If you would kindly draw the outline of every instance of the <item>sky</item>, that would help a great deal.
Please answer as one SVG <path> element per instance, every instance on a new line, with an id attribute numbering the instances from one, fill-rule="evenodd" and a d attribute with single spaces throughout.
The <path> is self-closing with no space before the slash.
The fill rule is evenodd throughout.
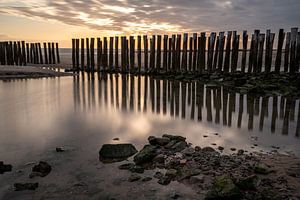
<path id="1" fill-rule="evenodd" d="M 270 29 L 277 33 L 279 28 L 283 28 L 288 30 L 292 27 L 300 27 L 300 0 L 159 0 L 46 0 L 0 0 L 0 40 L 25 40 L 29 42 L 41 41 L 55 41 L 59 42 L 61 47 L 69 47 L 71 44 L 71 38 L 92 37 L 99 37 L 121 35 L 154 34 L 189 33 L 207 31 L 221 31 L 236 30 L 238 31 L 247 30 L 252 33 L 254 29 L 259 29 L 263 30 Z"/>

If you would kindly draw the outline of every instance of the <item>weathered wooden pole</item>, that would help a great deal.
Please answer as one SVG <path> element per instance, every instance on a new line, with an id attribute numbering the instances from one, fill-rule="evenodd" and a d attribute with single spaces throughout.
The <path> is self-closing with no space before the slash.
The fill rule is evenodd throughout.
<path id="1" fill-rule="evenodd" d="M 126 48 L 126 55 L 125 53 L 126 57 L 126 70 L 129 71 L 129 41 L 127 38 L 125 43 L 126 47 L 125 50 Z"/>
<path id="2" fill-rule="evenodd" d="M 228 73 L 229 71 L 230 54 L 231 52 L 231 45 L 232 31 L 228 31 L 226 45 L 225 61 L 224 62 L 224 72 Z"/>
<path id="3" fill-rule="evenodd" d="M 30 54 L 29 51 L 30 53 L 29 48 L 29 43 L 26 43 L 26 59 L 28 64 L 30 61 Z M 10 42 L 9 47 L 11 47 L 11 43 Z M 10 52 L 10 56 L 13 56 L 11 54 L 11 50 Z M 11 61 L 10 64 L 11 66 Z"/>
<path id="4" fill-rule="evenodd" d="M 168 35 L 164 35 L 163 42 L 163 70 L 166 71 L 167 71 L 168 59 Z"/>
<path id="5" fill-rule="evenodd" d="M 115 36 L 115 65 L 114 65 L 116 70 L 119 70 L 119 51 L 118 53 L 119 47 L 119 37 L 117 36 Z"/>
<path id="6" fill-rule="evenodd" d="M 104 69 L 107 70 L 108 66 L 108 44 L 107 37 L 104 37 L 103 52 L 104 56 L 103 54 L 103 61 Z"/>
<path id="7" fill-rule="evenodd" d="M 34 62 L 33 55 L 33 45 L 34 44 L 30 43 L 30 63 L 33 63 Z M 14 41 L 13 48 L 13 62 L 15 62 L 15 43 Z"/>
<path id="8" fill-rule="evenodd" d="M 13 65 L 14 64 L 13 59 L 13 43 L 11 40 L 9 43 L 9 50 L 10 54 L 9 58 L 10 62 L 10 65 Z M 29 59 L 26 61 L 29 62 L 30 58 L 30 56 Z M 29 56 L 29 52 L 28 54 L 27 52 L 27 56 Z"/>
<path id="9" fill-rule="evenodd" d="M 18 57 L 18 65 L 21 65 L 22 63 L 21 47 L 21 43 L 19 40 L 17 43 L 17 47 L 18 55 L 17 53 Z M 5 54 L 5 49 L 4 52 Z"/>
<path id="10" fill-rule="evenodd" d="M 91 68 L 90 68 L 93 73 L 95 69 L 95 63 L 94 56 L 95 58 L 94 48 L 95 44 L 94 46 L 95 40 L 95 38 L 91 38 L 90 48 L 91 60 Z M 79 45 L 79 38 L 78 40 L 78 47 Z"/>
<path id="11" fill-rule="evenodd" d="M 188 71 L 192 71 L 193 65 L 193 37 L 190 37 L 189 40 L 189 54 L 188 58 L 189 56 L 188 65 Z"/>
<path id="12" fill-rule="evenodd" d="M 275 64 L 275 72 L 277 73 L 281 72 L 280 71 L 282 56 L 282 49 L 285 36 L 284 29 L 280 29 L 279 32 L 278 39 L 277 52 Z"/>
<path id="13" fill-rule="evenodd" d="M 59 45 L 60 44 L 56 43 L 56 51 L 57 59 L 57 63 L 60 63 L 60 59 L 59 50 Z"/>
<path id="14" fill-rule="evenodd" d="M 161 69 L 161 35 L 158 35 L 157 38 L 157 52 L 156 63 L 156 67 L 158 71 Z"/>
<path id="15" fill-rule="evenodd" d="M 290 48 L 291 34 L 289 31 L 286 35 L 286 41 L 285 48 L 284 63 L 284 72 L 288 72 L 289 70 L 288 71 L 289 67 L 289 58 Z"/>
<path id="16" fill-rule="evenodd" d="M 144 48 L 144 70 L 147 71 L 148 69 L 148 40 L 147 35 L 145 35 L 143 36 Z"/>
<path id="17" fill-rule="evenodd" d="M 291 39 L 290 56 L 290 73 L 294 74 L 296 71 L 296 46 L 297 42 L 298 28 L 292 28 L 291 31 Z"/>
<path id="18" fill-rule="evenodd" d="M 253 53 L 253 59 L 252 57 L 253 61 L 253 70 L 256 74 L 257 70 L 257 58 L 258 46 L 258 42 L 260 30 L 255 30 L 254 33 L 254 42 L 253 46 L 254 44 Z"/>
<path id="19" fill-rule="evenodd" d="M 176 59 L 175 63 L 176 69 L 175 67 L 176 71 L 176 72 L 180 72 L 181 66 L 180 68 L 181 61 L 180 57 L 181 59 L 181 35 L 179 34 L 177 35 L 176 50 Z"/>
<path id="20" fill-rule="evenodd" d="M 137 54 L 138 53 L 137 57 L 138 61 L 138 72 L 141 72 L 142 61 L 141 60 L 142 56 L 141 55 L 141 37 L 139 34 L 137 37 L 137 52 L 138 50 Z"/>
<path id="21" fill-rule="evenodd" d="M 184 33 L 183 38 L 183 46 L 182 61 L 182 69 L 185 73 L 187 70 L 187 50 L 188 34 L 186 33 Z"/>
<path id="22" fill-rule="evenodd" d="M 40 58 L 40 64 L 41 64 L 45 63 L 43 61 L 43 57 L 42 52 L 41 45 L 42 44 L 38 43 L 38 46 Z M 25 49 L 24 50 L 25 52 Z"/>
<path id="23" fill-rule="evenodd" d="M 81 70 L 84 71 L 85 57 L 85 51 L 84 46 L 85 48 L 85 42 L 84 38 L 81 38 L 81 63 L 80 61 L 81 65 Z"/>
<path id="24" fill-rule="evenodd" d="M 208 67 L 207 67 L 209 72 L 213 71 L 212 70 L 213 59 L 214 45 L 215 47 L 216 33 L 214 32 L 213 31 L 210 35 L 209 46 L 210 48 L 208 54 Z"/>
<path id="25" fill-rule="evenodd" d="M 248 64 L 248 73 L 252 73 L 253 65 L 253 56 L 254 42 L 254 35 L 253 33 L 251 39 L 250 50 Z"/>
<path id="26" fill-rule="evenodd" d="M 112 70 L 113 66 L 113 47 L 114 37 L 110 37 L 109 42 L 109 69 Z"/>
<path id="27" fill-rule="evenodd" d="M 270 53 L 269 48 L 270 50 L 270 37 L 271 31 L 269 28 L 266 32 L 266 47 L 265 51 L 266 49 L 265 54 L 265 71 L 268 72 L 269 72 L 268 65 Z"/>
<path id="28" fill-rule="evenodd" d="M 205 65 L 206 61 L 205 57 L 207 56 L 205 56 L 206 52 L 206 34 L 207 33 L 203 32 L 201 34 L 201 42 L 200 47 L 201 45 L 200 52 L 200 64 L 199 73 L 202 73 L 205 69 Z"/>
<path id="29" fill-rule="evenodd" d="M 271 70 L 272 62 L 273 52 L 273 48 L 275 36 L 275 33 L 271 33 L 270 35 L 270 39 L 269 54 L 269 58 L 267 68 L 267 72 L 270 72 Z"/>
<path id="30" fill-rule="evenodd" d="M 300 63 L 300 32 L 298 32 L 297 37 L 297 43 L 296 47 L 297 45 L 296 50 L 297 53 L 296 58 L 296 71 L 299 72 L 299 69 L 300 65 L 299 67 Z"/>
<path id="31" fill-rule="evenodd" d="M 52 64 L 52 60 L 53 62 L 52 57 L 51 48 L 51 44 L 52 43 L 48 42 L 48 51 L 49 57 L 48 61 L 49 59 L 49 64 Z M 75 45 L 76 41 L 76 38 L 74 41 L 74 51 L 76 47 L 75 48 L 76 43 Z M 75 60 L 75 65 L 76 63 L 76 58 Z"/>
<path id="32" fill-rule="evenodd" d="M 172 37 L 170 37 L 168 43 L 168 60 L 167 71 L 171 71 L 172 61 L 172 43 L 173 45 L 172 41 Z"/>
<path id="33" fill-rule="evenodd" d="M 233 34 L 234 38 L 233 36 L 232 50 L 233 48 L 231 63 L 231 72 L 235 72 L 237 69 L 238 62 L 239 46 L 240 35 L 237 35 L 237 31 L 234 31 Z"/>
<path id="34" fill-rule="evenodd" d="M 75 46 L 76 50 L 75 52 L 76 60 L 76 69 L 78 72 L 79 68 L 79 39 L 75 39 L 77 40 L 74 42 L 76 42 Z M 53 46 L 54 48 L 54 45 Z"/>
<path id="35" fill-rule="evenodd" d="M 134 38 L 135 37 L 131 36 L 129 38 L 130 45 L 129 43 L 130 47 L 130 71 L 132 72 L 134 68 L 134 60 L 135 62 L 134 55 L 134 48 L 135 50 L 134 45 Z"/>
<path id="36" fill-rule="evenodd" d="M 219 37 L 220 40 L 219 45 L 219 50 L 218 65 L 218 71 L 222 71 L 223 69 L 222 70 L 223 66 L 223 62 L 224 58 L 223 60 L 224 55 L 225 39 L 225 32 L 220 32 Z"/>
<path id="37" fill-rule="evenodd" d="M 197 33 L 193 33 L 193 72 L 196 72 L 197 71 L 197 67 L 196 69 L 197 65 Z"/>
<path id="38" fill-rule="evenodd" d="M 101 63 L 101 59 L 102 49 L 101 40 L 98 36 L 97 38 L 97 71 L 100 71 Z"/>
<path id="39" fill-rule="evenodd" d="M 22 43 L 22 63 L 25 67 L 26 65 L 26 52 L 25 41 L 20 42 Z M 7 53 L 8 56 L 8 43 L 6 43 L 7 49 L 6 53 Z M 39 48 L 42 48 L 40 46 L 40 42 L 39 44 Z M 42 56 L 42 52 L 40 52 L 41 57 Z M 8 60 L 7 58 L 7 64 L 8 62 L 9 58 Z M 42 58 L 41 59 L 42 61 Z"/>
<path id="40" fill-rule="evenodd" d="M 153 35 L 151 40 L 150 41 L 151 46 L 150 47 L 150 69 L 155 69 L 155 47 L 156 39 L 155 35 Z"/>
<path id="41" fill-rule="evenodd" d="M 72 39 L 72 62 L 73 70 L 75 70 L 76 65 L 75 61 L 76 63 L 75 58 L 75 39 Z M 44 47 L 45 53 L 46 52 L 48 51 L 46 50 L 45 49 L 46 49 L 45 46 L 46 48 L 46 44 L 44 42 Z M 51 62 L 50 59 L 49 62 Z M 44 59 L 47 60 L 49 59 Z M 46 57 L 46 54 L 45 55 Z"/>
<path id="42" fill-rule="evenodd" d="M 121 36 L 121 72 L 124 72 L 125 70 L 125 54 L 124 47 L 125 43 L 124 45 L 125 42 L 124 41 L 124 36 Z"/>
<path id="43" fill-rule="evenodd" d="M 56 64 L 55 51 L 55 46 L 53 41 L 52 44 L 52 52 L 51 50 L 52 54 L 53 64 Z M 78 50 L 79 48 L 79 38 L 78 40 Z M 78 55 L 78 57 L 79 57 L 79 56 Z M 78 61 L 78 63 L 79 63 L 79 62 Z"/>
<path id="44" fill-rule="evenodd" d="M 86 70 L 89 71 L 90 69 L 90 47 L 89 38 L 86 38 L 86 53 L 87 63 Z"/>
<path id="45" fill-rule="evenodd" d="M 243 45 L 242 60 L 241 71 L 243 74 L 246 70 L 246 61 L 247 53 L 248 39 L 248 35 L 246 30 L 244 30 L 243 33 Z"/>
<path id="46" fill-rule="evenodd" d="M 221 35 L 217 36 L 216 42 L 216 46 L 214 54 L 213 65 L 212 69 L 215 70 L 216 70 L 217 66 L 218 57 L 219 51 L 220 47 L 219 49 L 220 43 L 220 36 Z"/>
<path id="47" fill-rule="evenodd" d="M 262 72 L 262 68 L 263 56 L 264 48 L 265 34 L 260 34 L 259 37 L 259 41 L 258 56 L 258 72 Z"/>
<path id="48" fill-rule="evenodd" d="M 44 54 L 45 64 L 49 64 L 48 60 L 47 49 L 47 44 L 45 41 L 43 44 L 44 50 Z M 74 51 L 73 53 L 74 49 L 74 39 L 72 39 L 72 64 L 74 64 L 73 59 L 74 54 L 73 56 Z"/>

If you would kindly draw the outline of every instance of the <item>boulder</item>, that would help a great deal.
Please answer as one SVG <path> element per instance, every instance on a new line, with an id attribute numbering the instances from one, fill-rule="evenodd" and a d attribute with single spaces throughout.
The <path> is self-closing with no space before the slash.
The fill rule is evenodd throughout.
<path id="1" fill-rule="evenodd" d="M 137 181 L 141 179 L 141 176 L 140 176 L 136 174 L 132 174 L 128 179 L 129 182 L 133 182 Z"/>
<path id="2" fill-rule="evenodd" d="M 179 152 L 183 150 L 188 146 L 186 142 L 184 141 L 180 141 L 178 142 L 170 148 L 172 149 L 170 150 L 173 150 L 175 152 Z"/>
<path id="3" fill-rule="evenodd" d="M 35 165 L 32 169 L 32 173 L 28 176 L 31 178 L 33 178 L 37 176 L 44 177 L 46 176 L 51 172 L 52 168 L 47 162 L 41 161 L 40 160 L 39 164 Z"/>
<path id="4" fill-rule="evenodd" d="M 267 174 L 271 173 L 271 171 L 267 166 L 260 164 L 256 165 L 255 165 L 253 169 L 255 173 L 260 174 L 266 175 Z"/>
<path id="5" fill-rule="evenodd" d="M 169 138 L 171 140 L 181 141 L 185 141 L 187 139 L 185 137 L 181 136 L 177 136 L 166 134 L 165 134 L 161 137 L 165 138 Z"/>
<path id="6" fill-rule="evenodd" d="M 211 147 L 204 147 L 202 150 L 202 152 L 215 152 L 215 149 Z"/>
<path id="7" fill-rule="evenodd" d="M 156 152 L 156 147 L 151 145 L 145 145 L 141 151 L 137 153 L 134 157 L 134 162 L 138 165 L 150 162 L 152 161 L 154 157 L 158 155 L 157 150 Z"/>
<path id="8" fill-rule="evenodd" d="M 115 162 L 122 161 L 133 155 L 137 153 L 137 151 L 135 147 L 131 144 L 104 144 L 101 148 L 99 152 L 99 157 L 101 161 L 106 162 Z"/>
<path id="9" fill-rule="evenodd" d="M 194 184 L 204 183 L 204 175 L 200 174 L 199 175 L 193 176 L 190 177 L 190 181 L 193 185 Z"/>
<path id="10" fill-rule="evenodd" d="M 14 185 L 15 191 L 31 190 L 35 190 L 38 186 L 38 183 L 15 183 Z"/>
<path id="11" fill-rule="evenodd" d="M 12 170 L 12 165 L 8 164 L 4 164 L 1 160 L 0 165 L 0 174 L 2 174 L 6 172 L 8 172 Z"/>
<path id="12" fill-rule="evenodd" d="M 164 163 L 165 159 L 165 156 L 163 154 L 159 154 L 153 158 L 153 162 L 160 163 Z"/>
<path id="13" fill-rule="evenodd" d="M 219 177 L 214 181 L 213 188 L 206 194 L 205 199 L 208 200 L 215 200 L 224 199 L 237 200 L 242 198 L 241 193 L 238 187 L 237 187 L 229 176 L 221 176 L 223 177 Z"/>
<path id="14" fill-rule="evenodd" d="M 257 183 L 258 179 L 259 178 L 255 175 L 252 175 L 244 178 L 240 178 L 242 179 L 238 180 L 236 184 L 240 189 L 245 190 L 255 190 L 256 188 Z"/>
<path id="15" fill-rule="evenodd" d="M 149 144 L 154 145 L 164 146 L 170 142 L 170 139 L 166 137 L 158 138 L 157 138 L 153 136 L 149 136 L 148 140 L 149 142 Z"/>

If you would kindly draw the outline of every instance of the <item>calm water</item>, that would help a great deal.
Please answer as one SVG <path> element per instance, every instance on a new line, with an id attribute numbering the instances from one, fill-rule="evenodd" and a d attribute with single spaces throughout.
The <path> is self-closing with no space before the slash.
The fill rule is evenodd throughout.
<path id="1" fill-rule="evenodd" d="M 300 123 L 299 100 L 280 97 L 256 97 L 231 93 L 224 88 L 211 88 L 199 83 L 187 83 L 153 79 L 148 77 L 142 77 L 123 75 L 96 74 L 92 76 L 85 74 L 78 77 L 48 78 L 29 80 L 0 81 L 0 160 L 15 163 L 25 163 L 54 149 L 58 146 L 69 146 L 75 149 L 80 149 L 85 155 L 89 154 L 96 159 L 98 151 L 103 143 L 112 142 L 112 138 L 119 137 L 121 142 L 130 142 L 141 148 L 149 135 L 159 135 L 167 133 L 184 135 L 193 145 L 208 146 L 223 146 L 228 153 L 231 147 L 240 148 L 252 151 L 270 151 L 274 149 L 270 146 L 278 146 L 283 153 L 292 151 L 300 156 Z"/>

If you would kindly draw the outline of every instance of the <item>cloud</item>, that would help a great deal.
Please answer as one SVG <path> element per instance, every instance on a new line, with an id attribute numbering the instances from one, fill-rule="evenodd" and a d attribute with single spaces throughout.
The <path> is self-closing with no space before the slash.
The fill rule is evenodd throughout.
<path id="1" fill-rule="evenodd" d="M 261 28 L 265 29 L 269 28 L 273 29 L 286 28 L 299 25 L 300 11 L 300 0 L 250 0 L 166 0 L 162 1 L 156 0 L 60 0 L 54 0 L 48 1 L 44 0 L 14 1 L 0 0 L 0 13 L 10 15 L 14 15 L 42 20 L 53 20 L 69 25 L 85 27 L 104 33 L 137 34 L 153 33 L 158 34 L 164 33 L 179 32 L 217 31 L 228 30 L 236 30 Z"/>

